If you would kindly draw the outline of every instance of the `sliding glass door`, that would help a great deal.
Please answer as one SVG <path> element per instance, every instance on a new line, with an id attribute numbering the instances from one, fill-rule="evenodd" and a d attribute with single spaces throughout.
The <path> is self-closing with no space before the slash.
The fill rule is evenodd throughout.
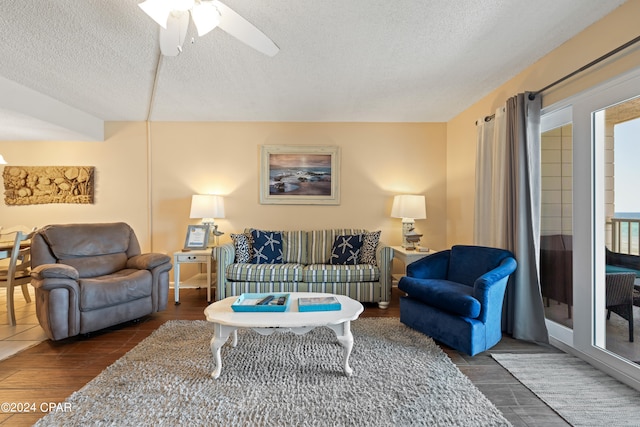
<path id="1" fill-rule="evenodd" d="M 603 228 L 605 252 L 602 262 L 604 270 L 604 281 L 596 279 L 596 292 L 601 295 L 604 289 L 604 298 L 597 299 L 594 314 L 599 317 L 606 311 L 604 326 L 596 329 L 595 343 L 601 348 L 633 362 L 640 362 L 640 339 L 635 340 L 634 320 L 640 320 L 640 308 L 634 307 L 634 299 L 640 306 L 640 293 L 635 288 L 640 271 L 640 193 L 637 188 L 640 182 L 640 96 L 607 106 L 592 113 L 594 136 L 598 150 L 597 158 L 600 163 L 597 186 L 601 186 L 604 194 L 595 202 L 602 205 L 605 221 L 598 225 Z"/>
<path id="2" fill-rule="evenodd" d="M 640 70 L 635 70 L 555 105 L 542 110 L 542 195 L 540 264 L 542 293 L 545 300 L 547 323 L 552 343 L 580 356 L 615 377 L 640 390 L 640 327 L 629 329 L 631 317 L 640 326 L 640 319 L 640 302 L 640 294 L 634 286 L 640 287 L 640 151 Z"/>
<path id="3" fill-rule="evenodd" d="M 540 252 L 540 280 L 546 319 L 554 323 L 553 328 L 557 330 L 556 335 L 564 328 L 573 330 L 573 249 L 573 128 L 570 108 L 565 108 L 543 116 L 541 123 L 541 229 Z"/>

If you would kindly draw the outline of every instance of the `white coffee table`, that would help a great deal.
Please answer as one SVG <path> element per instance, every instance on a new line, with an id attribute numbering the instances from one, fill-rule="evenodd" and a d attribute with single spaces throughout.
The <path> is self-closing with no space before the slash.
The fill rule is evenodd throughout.
<path id="1" fill-rule="evenodd" d="M 304 334 L 317 327 L 326 326 L 332 329 L 335 333 L 339 342 L 344 349 L 344 374 L 350 376 L 353 371 L 348 362 L 353 345 L 353 336 L 350 329 L 350 322 L 357 319 L 364 309 L 361 303 L 345 296 L 339 295 L 334 295 L 341 304 L 341 310 L 333 311 L 298 312 L 298 298 L 305 297 L 332 296 L 334 294 L 312 293 L 290 293 L 291 303 L 285 312 L 234 312 L 231 307 L 232 303 L 237 300 L 237 296 L 227 298 L 209 305 L 204 311 L 207 321 L 214 323 L 214 335 L 210 344 L 211 350 L 215 359 L 216 366 L 212 374 L 212 378 L 218 378 L 221 372 L 222 366 L 220 349 L 232 333 L 232 346 L 237 347 L 237 328 L 249 328 L 263 335 L 270 335 L 277 331 L 291 331 L 297 334 Z"/>

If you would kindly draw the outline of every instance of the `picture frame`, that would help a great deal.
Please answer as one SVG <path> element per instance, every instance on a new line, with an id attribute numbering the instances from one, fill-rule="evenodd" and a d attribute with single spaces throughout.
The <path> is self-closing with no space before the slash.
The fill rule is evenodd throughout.
<path id="1" fill-rule="evenodd" d="M 262 145 L 260 156 L 260 204 L 291 204 L 340 205 L 340 148 L 336 146 L 273 145 Z"/>
<path id="2" fill-rule="evenodd" d="M 184 247 L 185 250 L 200 249 L 206 249 L 208 245 L 209 233 L 209 227 L 206 225 L 189 225 L 187 230 Z"/>

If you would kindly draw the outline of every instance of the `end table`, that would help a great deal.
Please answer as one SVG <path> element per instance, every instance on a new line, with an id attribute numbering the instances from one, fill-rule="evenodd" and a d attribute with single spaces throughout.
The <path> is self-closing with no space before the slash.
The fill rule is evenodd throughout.
<path id="1" fill-rule="evenodd" d="M 396 274 L 392 275 L 395 283 L 399 282 L 400 278 L 406 275 L 406 267 L 411 263 L 430 255 L 434 254 L 436 251 L 431 250 L 427 251 L 419 251 L 418 249 L 412 250 L 408 250 L 401 246 L 392 246 L 394 253 L 394 258 L 398 259 L 404 264 L 405 270 L 405 274 Z"/>
<path id="2" fill-rule="evenodd" d="M 174 297 L 176 305 L 180 304 L 179 299 L 179 289 L 181 285 L 184 287 L 195 287 L 199 288 L 203 287 L 207 287 L 207 301 L 211 303 L 211 290 L 215 280 L 215 276 L 212 272 L 213 248 L 208 248 L 201 250 L 180 251 L 174 252 Z M 180 278 L 180 268 L 181 264 L 194 264 L 192 263 L 206 264 L 206 273 L 199 273 L 189 278 L 181 283 Z"/>

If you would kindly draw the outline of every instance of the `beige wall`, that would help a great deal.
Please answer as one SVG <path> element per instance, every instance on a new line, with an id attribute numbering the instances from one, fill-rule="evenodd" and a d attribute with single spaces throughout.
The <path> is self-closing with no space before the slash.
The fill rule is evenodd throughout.
<path id="1" fill-rule="evenodd" d="M 447 123 L 447 244 L 472 243 L 473 237 L 473 228 L 476 130 L 475 120 L 494 113 L 497 108 L 505 103 L 507 98 L 525 91 L 536 91 L 581 67 L 613 49 L 637 37 L 637 21 L 640 16 L 640 0 L 630 0 L 612 13 L 556 49 Z M 628 70 L 638 67 L 640 63 L 640 45 L 637 45 L 611 58 L 604 64 L 599 65 L 544 93 L 542 107 L 550 105 Z"/>
<path id="2" fill-rule="evenodd" d="M 229 241 L 229 233 L 242 231 L 246 227 L 273 229 L 317 229 L 331 227 L 361 227 L 373 230 L 382 230 L 382 239 L 389 244 L 400 244 L 400 220 L 390 218 L 392 196 L 401 193 L 425 194 L 427 202 L 427 219 L 417 221 L 416 227 L 425 234 L 424 242 L 436 248 L 444 247 L 446 240 L 444 229 L 446 214 L 445 201 L 446 125 L 442 123 L 421 124 L 405 123 L 388 124 L 372 123 L 151 123 L 152 182 L 154 249 L 172 251 L 182 247 L 187 225 L 198 223 L 197 219 L 189 220 L 191 194 L 213 193 L 225 196 L 226 218 L 216 221 L 225 233 L 220 242 Z M 259 148 L 268 144 L 319 145 L 339 146 L 341 150 L 340 205 L 263 205 L 259 203 Z"/>
<path id="3" fill-rule="evenodd" d="M 0 225 L 5 227 L 14 225 L 39 226 L 56 223 L 124 221 L 130 224 L 135 230 L 143 247 L 148 248 L 149 235 L 148 230 L 148 216 L 146 144 L 146 129 L 144 123 L 108 123 L 105 127 L 105 141 L 101 142 L 4 141 L 0 141 L 0 152 L 10 164 L 21 166 L 74 165 L 95 166 L 95 204 L 51 204 L 20 206 L 6 206 L 3 199 L 0 203 Z"/>
<path id="4" fill-rule="evenodd" d="M 191 194 L 213 193 L 225 195 L 226 218 L 218 221 L 221 230 L 225 232 L 221 242 L 229 241 L 229 232 L 237 232 L 246 227 L 260 227 L 270 229 L 316 229 L 328 227 L 359 227 L 383 231 L 382 238 L 387 244 L 400 244 L 401 219 L 390 219 L 392 196 L 401 193 L 425 194 L 428 219 L 415 221 L 417 229 L 425 234 L 422 242 L 434 248 L 444 248 L 446 241 L 445 230 L 446 208 L 445 203 L 446 127 L 444 123 L 417 124 L 403 123 L 150 123 L 149 147 L 147 143 L 147 125 L 143 123 L 108 123 L 105 142 L 0 142 L 0 152 L 14 165 L 87 165 L 96 167 L 96 192 L 94 205 L 39 205 L 9 207 L 0 202 L 0 225 L 24 224 L 29 226 L 56 223 L 110 221 L 123 220 L 133 225 L 144 249 L 170 253 L 183 247 L 187 225 L 200 222 L 189 218 Z M 260 205 L 259 200 L 259 147 L 264 144 L 334 145 L 341 147 L 341 204 L 336 206 L 300 205 Z M 151 189 L 148 193 L 147 167 L 149 157 L 151 166 Z M 149 193 L 152 205 L 148 210 Z M 147 233 L 149 223 L 153 234 Z"/>

